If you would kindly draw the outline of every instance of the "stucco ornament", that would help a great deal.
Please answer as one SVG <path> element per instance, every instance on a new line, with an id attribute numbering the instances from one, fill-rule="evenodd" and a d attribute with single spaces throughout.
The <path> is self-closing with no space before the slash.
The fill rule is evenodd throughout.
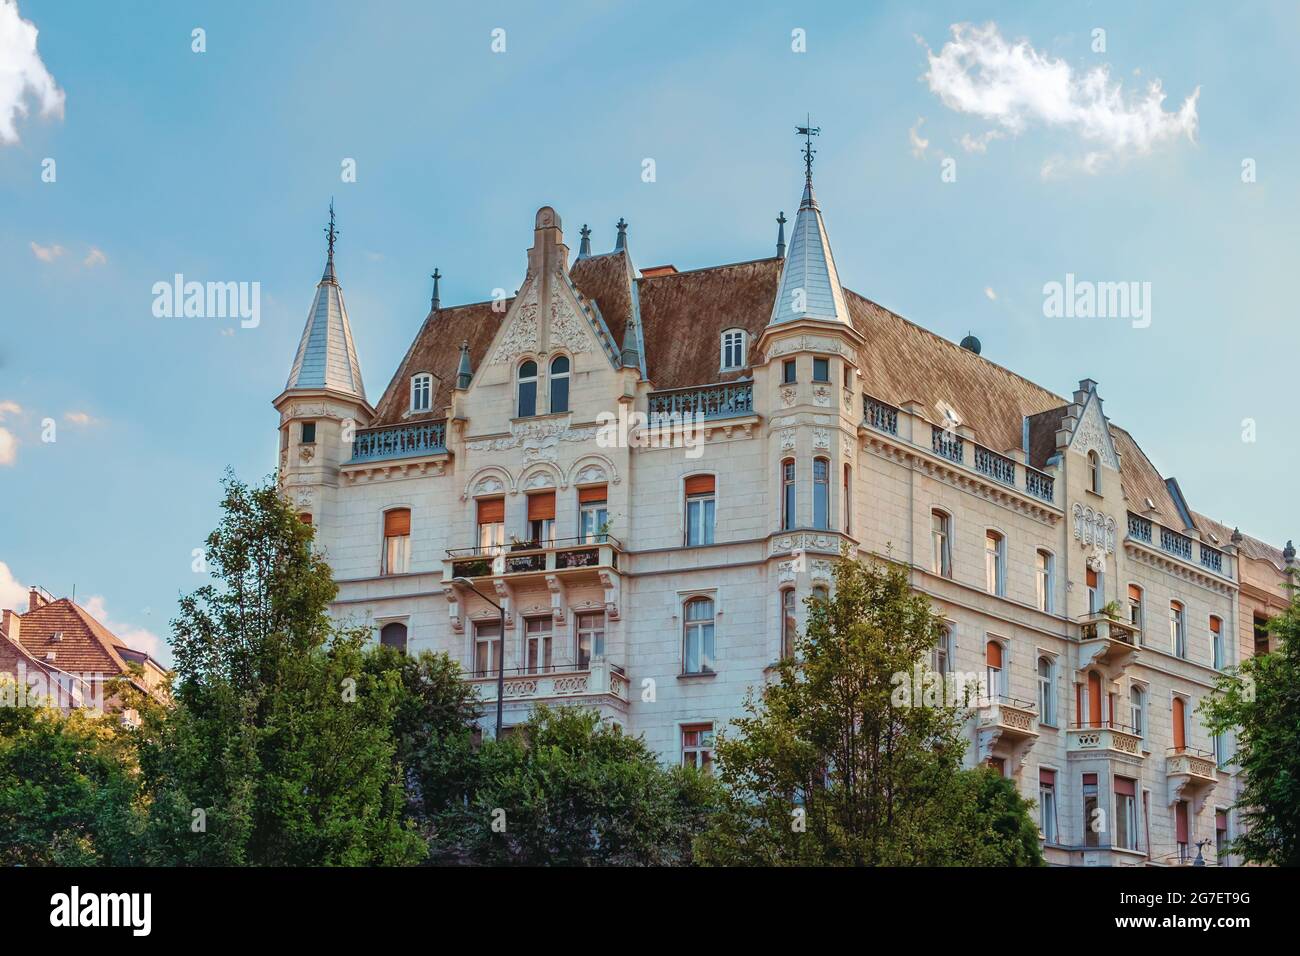
<path id="1" fill-rule="evenodd" d="M 1117 523 L 1115 519 L 1104 513 L 1076 501 L 1072 509 L 1074 528 L 1074 536 L 1085 549 L 1094 547 L 1100 550 L 1102 554 L 1113 553 L 1115 549 Z"/>
<path id="2" fill-rule="evenodd" d="M 520 355 L 538 350 L 538 321 L 540 309 L 535 283 L 529 289 L 516 311 L 513 321 L 499 345 L 493 360 L 493 364 L 513 364 Z"/>
<path id="3" fill-rule="evenodd" d="M 1077 427 L 1071 444 L 1073 449 L 1086 456 L 1089 451 L 1096 451 L 1102 463 L 1113 470 L 1118 470 L 1119 463 L 1109 436 L 1107 426 L 1096 399 L 1092 398 L 1088 403 Z"/>
<path id="4" fill-rule="evenodd" d="M 552 345 L 562 348 L 574 354 L 588 352 L 590 345 L 590 337 L 582 327 L 583 322 L 556 284 L 551 288 L 550 319 L 549 337 Z"/>
<path id="5" fill-rule="evenodd" d="M 561 420 L 517 422 L 512 424 L 510 436 L 471 441 L 466 443 L 467 450 L 476 451 L 489 451 L 522 448 L 525 461 L 556 461 L 559 443 L 563 441 L 574 442 L 588 441 L 595 438 L 597 431 L 595 427 L 579 429 L 572 428 L 569 419 Z"/>

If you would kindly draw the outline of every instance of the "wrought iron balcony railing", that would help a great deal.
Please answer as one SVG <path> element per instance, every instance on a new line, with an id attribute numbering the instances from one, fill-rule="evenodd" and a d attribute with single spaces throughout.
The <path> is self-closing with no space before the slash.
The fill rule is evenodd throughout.
<path id="1" fill-rule="evenodd" d="M 353 440 L 351 463 L 439 454 L 446 453 L 446 421 L 432 421 L 357 430 Z"/>
<path id="2" fill-rule="evenodd" d="M 576 537 L 537 542 L 517 542 L 508 546 L 483 546 L 447 550 L 447 560 L 451 566 L 451 576 L 469 578 L 603 567 L 617 568 L 621 543 L 610 534 L 594 534 L 584 537 Z"/>

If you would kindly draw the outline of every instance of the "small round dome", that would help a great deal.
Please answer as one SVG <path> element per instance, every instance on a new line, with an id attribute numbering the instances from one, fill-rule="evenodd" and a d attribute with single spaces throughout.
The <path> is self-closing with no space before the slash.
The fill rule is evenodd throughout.
<path id="1" fill-rule="evenodd" d="M 960 347 L 972 352 L 978 356 L 981 352 L 981 344 L 979 339 L 972 334 L 968 333 L 968 335 L 961 340 Z"/>

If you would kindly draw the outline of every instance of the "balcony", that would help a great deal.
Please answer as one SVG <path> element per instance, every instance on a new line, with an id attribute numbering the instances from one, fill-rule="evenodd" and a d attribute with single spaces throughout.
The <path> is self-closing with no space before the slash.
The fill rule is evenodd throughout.
<path id="1" fill-rule="evenodd" d="M 1048 475 L 1026 466 L 1025 473 L 1025 481 L 1027 493 L 1049 503 L 1054 503 L 1054 479 Z"/>
<path id="2" fill-rule="evenodd" d="M 976 471 L 995 480 L 1014 487 L 1015 483 L 1015 463 L 1010 459 L 996 453 L 978 444 L 975 447 L 974 462 Z"/>
<path id="3" fill-rule="evenodd" d="M 648 420 L 651 425 L 658 426 L 690 419 L 696 421 L 716 421 L 753 415 L 753 384 L 748 381 L 654 392 L 648 396 Z"/>
<path id="4" fill-rule="evenodd" d="M 1223 553 L 1202 543 L 1200 546 L 1200 562 L 1201 566 L 1217 574 L 1223 575 Z"/>
<path id="5" fill-rule="evenodd" d="M 1214 755 L 1202 750 L 1185 747 L 1169 748 L 1166 754 L 1166 775 L 1168 790 L 1168 802 L 1170 806 L 1182 799 L 1194 799 L 1197 803 L 1196 809 L 1218 782 L 1218 776 Z"/>
<path id="6" fill-rule="evenodd" d="M 621 666 L 597 657 L 585 668 L 561 664 L 550 668 L 538 668 L 534 673 L 522 668 L 508 668 L 505 673 L 503 700 L 506 705 L 517 703 L 531 704 L 542 702 L 564 704 L 608 705 L 620 712 L 626 712 L 629 694 L 629 679 Z M 476 688 L 481 702 L 495 704 L 497 698 L 498 676 L 494 673 L 472 673 L 465 679 Z"/>
<path id="7" fill-rule="evenodd" d="M 1128 516 L 1128 534 L 1130 538 L 1148 544 L 1152 544 L 1152 524 L 1150 520 L 1130 512 Z"/>
<path id="8" fill-rule="evenodd" d="M 980 762 L 986 761 L 991 757 L 1007 758 L 1012 762 L 1012 773 L 1017 772 L 1025 755 L 1039 736 L 1036 704 L 1004 696 L 982 699 L 977 706 L 976 722 Z"/>
<path id="9" fill-rule="evenodd" d="M 1084 670 L 1095 664 L 1105 665 L 1115 671 L 1121 670 L 1135 659 L 1139 651 L 1138 629 L 1135 625 L 1102 613 L 1094 613 L 1079 619 L 1080 664 L 1079 669 Z"/>
<path id="10" fill-rule="evenodd" d="M 898 435 L 898 423 L 899 409 L 893 406 L 879 401 L 864 394 L 863 398 L 864 406 L 864 420 L 871 427 L 891 435 Z"/>
<path id="11" fill-rule="evenodd" d="M 1067 754 L 1107 756 L 1118 755 L 1142 759 L 1141 737 L 1130 727 L 1107 721 L 1098 721 L 1084 725 L 1074 725 L 1067 728 Z"/>
<path id="12" fill-rule="evenodd" d="M 1161 527 L 1160 532 L 1160 545 L 1163 550 L 1186 561 L 1191 561 L 1192 555 L 1192 545 L 1191 538 L 1167 528 Z"/>
<path id="13" fill-rule="evenodd" d="M 446 454 L 446 421 L 434 421 L 357 430 L 352 443 L 352 456 L 347 464 Z"/>
<path id="14" fill-rule="evenodd" d="M 932 450 L 938 455 L 948 460 L 959 464 L 963 463 L 964 455 L 964 439 L 952 431 L 936 426 L 932 426 Z"/>
<path id="15" fill-rule="evenodd" d="M 444 578 L 509 578 L 518 576 L 556 574 L 562 577 L 594 572 L 617 570 L 619 553 L 623 550 L 620 542 L 610 534 L 552 540 L 548 542 L 519 542 L 506 548 L 482 547 L 448 550 L 444 563 Z"/>

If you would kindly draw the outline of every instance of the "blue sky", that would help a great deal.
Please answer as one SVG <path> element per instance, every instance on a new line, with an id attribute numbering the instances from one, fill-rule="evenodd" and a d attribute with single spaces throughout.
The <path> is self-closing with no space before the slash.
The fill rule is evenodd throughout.
<path id="1" fill-rule="evenodd" d="M 376 401 L 427 311 L 432 267 L 442 269 L 444 304 L 482 300 L 519 284 L 536 207 L 554 204 L 576 249 L 578 225 L 590 222 L 597 251 L 613 247 L 615 220 L 624 215 L 636 263 L 691 268 L 771 254 L 777 211 L 797 208 L 801 168 L 794 126 L 808 111 L 821 129 L 816 181 L 842 280 L 850 287 L 953 340 L 973 329 L 989 358 L 1067 396 L 1081 377 L 1096 378 L 1111 418 L 1131 431 L 1165 475 L 1178 478 L 1193 507 L 1277 544 L 1300 534 L 1300 506 L 1287 487 L 1300 462 L 1292 402 L 1299 340 L 1289 284 L 1300 226 L 1300 101 L 1292 58 L 1300 5 L 1257 3 L 1196 16 L 1185 3 L 745 4 L 743 15 L 714 3 L 435 4 L 422 3 L 82 4 L 22 0 L 19 15 L 39 28 L 38 59 L 61 95 L 26 89 L 27 115 L 12 115 L 17 140 L 0 143 L 0 604 L 12 605 L 17 582 L 89 599 L 128 640 L 165 635 L 179 594 L 199 585 L 190 557 L 214 524 L 222 469 L 255 479 L 274 469 L 277 416 L 269 403 L 283 385 L 324 258 L 321 230 L 332 195 L 341 231 L 337 263 L 371 400 Z M 155 319 L 151 287 L 179 272 L 194 280 L 261 282 L 261 325 L 244 330 L 228 319 Z M 1151 320 L 1044 318 L 1042 286 L 1069 274 L 1097 281 L 1151 282 Z M 1076 93 L 1101 66 L 1112 98 L 1063 104 L 1042 91 L 1066 74 Z M 975 90 L 936 75 L 927 54 L 975 76 Z M 962 48 L 999 73 L 993 83 L 959 56 Z M 1193 137 L 1176 113 L 1195 91 Z M 1168 99 L 1143 113 L 1153 79 Z M 41 442 L 42 419 L 57 421 L 57 441 Z M 206 53 L 191 52 L 193 28 L 206 30 Z M 340 181 L 345 158 L 356 160 L 357 182 Z M 56 182 L 41 181 L 43 159 L 56 160 Z M 493 29 L 505 29 L 505 53 L 491 52 Z M 1242 160 L 1254 159 L 1257 181 L 1242 183 Z M 16 99 L 0 77 L 0 115 Z M 793 30 L 805 30 L 807 52 L 792 51 Z M 643 159 L 655 159 L 655 182 L 642 181 Z M 955 160 L 956 181 L 943 181 L 944 159 Z M 1255 442 L 1243 441 L 1243 419 L 1255 421 Z"/>

